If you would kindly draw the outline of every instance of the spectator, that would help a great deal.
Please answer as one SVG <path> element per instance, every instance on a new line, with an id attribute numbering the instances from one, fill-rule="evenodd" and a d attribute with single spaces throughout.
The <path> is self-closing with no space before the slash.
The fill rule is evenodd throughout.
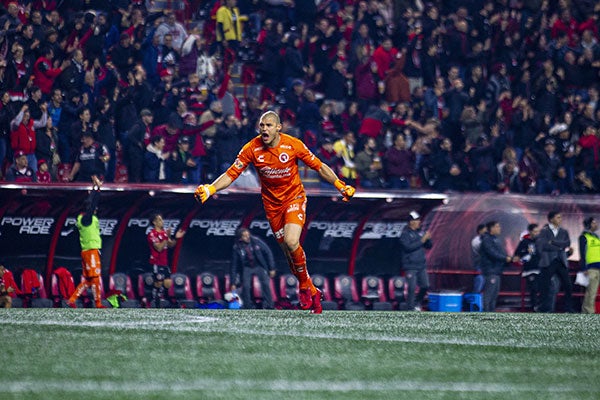
<path id="1" fill-rule="evenodd" d="M 505 249 L 500 240 L 501 227 L 499 222 L 495 221 L 491 221 L 486 224 L 487 232 L 483 234 L 481 245 L 481 266 L 485 281 L 485 287 L 483 299 L 483 312 L 494 312 L 496 309 L 496 305 L 501 283 L 501 275 L 506 264 L 514 261 L 518 261 L 518 257 L 512 257 L 507 254 Z"/>
<path id="2" fill-rule="evenodd" d="M 568 273 L 568 258 L 572 253 L 571 243 L 568 231 L 561 227 L 562 221 L 562 214 L 557 211 L 550 211 L 547 216 L 548 222 L 541 230 L 536 242 L 536 246 L 540 253 L 540 260 L 539 265 L 541 272 L 539 277 L 541 302 L 540 305 L 540 312 L 551 312 L 553 303 L 552 284 L 552 276 L 557 275 L 561 281 L 565 293 L 564 304 L 566 312 L 575 312 L 572 306 L 572 285 Z"/>
<path id="3" fill-rule="evenodd" d="M 190 148 L 190 138 L 187 136 L 181 136 L 178 141 L 178 148 L 172 152 L 166 162 L 167 173 L 168 181 L 174 183 L 189 183 L 192 170 L 196 167 L 196 163 L 193 158 L 189 150 Z"/>
<path id="4" fill-rule="evenodd" d="M 236 6 L 237 4 L 237 0 L 226 0 L 217 11 L 216 19 L 217 23 L 216 35 L 217 41 L 221 42 L 223 48 L 228 49 L 237 50 L 242 39 L 243 27 L 242 23 L 249 20 L 247 16 L 239 14 L 239 10 Z"/>
<path id="5" fill-rule="evenodd" d="M 6 91 L 2 91 L 0 98 L 0 179 L 4 172 L 4 162 L 7 156 L 7 151 L 10 145 L 11 123 L 15 116 L 14 105 L 10 100 L 10 94 Z"/>
<path id="6" fill-rule="evenodd" d="M 131 182 L 141 182 L 142 178 L 144 158 L 145 148 L 150 142 L 152 129 L 153 115 L 149 109 L 142 109 L 140 113 L 140 119 L 133 125 L 126 138 L 124 145 L 125 156 L 128 168 L 129 180 Z"/>
<path id="7" fill-rule="evenodd" d="M 429 281 L 426 268 L 426 264 L 425 249 L 432 249 L 431 235 L 429 231 L 422 232 L 421 227 L 421 218 L 418 212 L 412 210 L 409 215 L 409 220 L 399 239 L 402 252 L 402 268 L 405 272 L 405 276 L 407 281 L 407 306 L 409 311 L 421 311 L 421 303 L 429 287 Z M 419 287 L 419 293 L 415 298 L 415 293 L 417 284 Z"/>
<path id="8" fill-rule="evenodd" d="M 144 182 L 155 183 L 165 182 L 167 178 L 166 172 L 165 161 L 169 157 L 169 153 L 164 150 L 165 146 L 165 138 L 159 135 L 156 135 L 151 138 L 151 142 L 146 146 L 146 150 L 144 156 L 143 178 Z"/>
<path id="9" fill-rule="evenodd" d="M 177 148 L 177 142 L 181 134 L 181 128 L 183 127 L 179 116 L 172 114 L 169 118 L 167 123 L 155 127 L 152 131 L 152 136 L 161 136 L 165 140 L 164 149 L 160 149 L 164 151 L 164 152 L 169 153 Z"/>
<path id="10" fill-rule="evenodd" d="M 387 70 L 387 74 L 384 78 L 385 93 L 384 96 L 386 101 L 392 103 L 409 102 L 411 98 L 410 85 L 409 81 L 403 72 L 406 59 L 406 52 L 397 53 L 397 57 L 391 67 Z"/>
<path id="11" fill-rule="evenodd" d="M 220 172 L 224 172 L 234 161 L 243 144 L 242 140 L 241 123 L 235 116 L 230 114 L 231 115 L 225 115 L 224 120 L 217 128 L 217 132 L 215 138 L 215 145 L 217 152 L 217 156 L 220 168 Z"/>
<path id="12" fill-rule="evenodd" d="M 33 66 L 30 61 L 24 58 L 24 54 L 23 47 L 16 43 L 12 45 L 11 50 L 12 57 L 8 58 L 4 75 L 5 87 L 11 91 L 11 100 L 25 101 L 25 92 L 30 83 L 33 69 Z"/>
<path id="13" fill-rule="evenodd" d="M 346 131 L 342 138 L 334 142 L 333 148 L 337 155 L 337 156 L 341 158 L 343 162 L 341 169 L 341 175 L 344 181 L 348 184 L 355 184 L 357 176 L 355 161 L 355 154 L 356 138 L 353 131 Z"/>
<path id="14" fill-rule="evenodd" d="M 187 33 L 183 25 L 176 21 L 176 17 L 174 13 L 170 13 L 166 16 L 166 20 L 159 25 L 155 33 L 159 36 L 161 44 L 165 44 L 165 39 L 166 35 L 170 35 L 172 39 L 172 48 L 177 50 L 181 48 L 184 42 L 187 37 Z M 168 53 L 164 53 L 165 57 Z"/>
<path id="15" fill-rule="evenodd" d="M 92 179 L 91 176 L 97 176 L 101 181 L 106 172 L 106 164 L 110 158 L 108 151 L 104 145 L 95 141 L 94 134 L 90 129 L 82 133 L 81 140 L 81 145 L 74 161 L 73 167 L 69 176 L 69 181 L 77 180 L 79 182 L 86 182 Z"/>
<path id="16" fill-rule="evenodd" d="M 52 118 L 48 118 L 45 128 L 36 129 L 36 147 L 35 154 L 38 161 L 38 167 L 39 165 L 39 161 L 43 160 L 47 160 L 47 166 L 51 176 L 56 180 L 56 172 L 57 165 L 60 161 L 57 151 L 57 142 L 56 129 L 52 126 Z"/>
<path id="17" fill-rule="evenodd" d="M 202 130 L 202 136 L 205 138 L 214 138 L 217 132 L 217 128 L 223 121 L 223 112 L 222 103 L 217 100 L 210 103 L 209 109 L 202 113 L 200 117 L 199 123 Z"/>
<path id="18" fill-rule="evenodd" d="M 230 289 L 233 293 L 241 284 L 242 290 L 242 301 L 244 308 L 251 309 L 255 307 L 252 301 L 251 295 L 253 288 L 252 280 L 255 275 L 258 278 L 263 296 L 262 309 L 273 309 L 273 303 L 270 281 L 275 276 L 276 271 L 273 253 L 266 243 L 256 236 L 251 235 L 250 231 L 246 228 L 239 228 L 236 233 L 237 240 L 234 244 L 231 265 L 231 272 L 232 282 Z"/>
<path id="19" fill-rule="evenodd" d="M 55 81 L 55 86 L 67 92 L 76 90 L 80 90 L 84 86 L 85 70 L 87 66 L 87 62 L 84 57 L 83 53 L 80 49 L 76 49 L 73 53 L 72 57 Z M 121 61 L 120 55 L 113 55 L 113 59 Z"/>
<path id="20" fill-rule="evenodd" d="M 583 271 L 588 278 L 589 282 L 586 288 L 584 298 L 582 304 L 582 313 L 591 314 L 595 314 L 595 299 L 597 294 L 600 278 L 600 252 L 599 254 L 600 239 L 595 232 L 598 230 L 598 223 L 594 217 L 586 217 L 584 220 L 584 230 L 579 237 L 580 266 L 580 270 Z"/>
<path id="21" fill-rule="evenodd" d="M 452 152 L 452 142 L 447 138 L 443 138 L 439 144 L 439 150 L 438 148 L 431 158 L 431 172 L 434 179 L 433 189 L 441 192 L 459 190 L 464 183 L 463 178 L 463 172 L 460 166 L 460 162 L 456 158 Z"/>
<path id="22" fill-rule="evenodd" d="M 10 182 L 36 182 L 36 173 L 33 169 L 29 167 L 27 155 L 21 150 L 17 150 L 14 154 L 14 163 L 7 171 L 6 176 L 6 180 Z"/>
<path id="23" fill-rule="evenodd" d="M 38 162 L 36 176 L 36 181 L 39 183 L 48 183 L 52 182 L 52 178 L 49 169 L 48 163 L 43 159 L 39 159 Z"/>
<path id="24" fill-rule="evenodd" d="M 415 155 L 411 150 L 407 148 L 406 141 L 403 133 L 396 133 L 393 142 L 393 146 L 387 149 L 383 157 L 385 169 L 385 176 L 387 177 L 388 187 L 392 189 L 408 189 L 411 185 L 414 174 Z"/>
<path id="25" fill-rule="evenodd" d="M 42 52 L 42 56 L 38 58 L 33 67 L 34 79 L 34 84 L 38 86 L 46 97 L 50 94 L 55 80 L 70 64 L 70 60 L 64 60 L 58 68 L 53 68 L 54 50 L 50 47 L 45 47 Z"/>
<path id="26" fill-rule="evenodd" d="M 515 251 L 514 255 L 519 258 L 523 266 L 521 276 L 526 280 L 530 306 L 532 310 L 537 312 L 541 303 L 539 281 L 540 270 L 539 266 L 540 254 L 536 244 L 536 239 L 540 232 L 539 224 L 528 224 L 527 231 L 522 237 Z"/>
<path id="27" fill-rule="evenodd" d="M 18 152 L 23 152 L 27 157 L 29 165 L 35 165 L 35 167 L 30 167 L 35 171 L 37 167 L 37 160 L 35 156 L 36 140 L 36 136 L 35 129 L 45 127 L 47 120 L 46 104 L 42 104 L 40 107 L 43 113 L 41 119 L 37 120 L 33 120 L 30 116 L 30 112 L 28 106 L 24 105 L 21 110 L 11 122 L 11 147 L 14 154 Z"/>
<path id="28" fill-rule="evenodd" d="M 94 122 L 97 126 L 96 134 L 98 141 L 104 145 L 108 152 L 110 157 L 107 164 L 105 179 L 106 182 L 113 182 L 115 177 L 116 163 L 117 139 L 115 135 L 114 122 L 111 118 L 113 114 L 111 101 L 105 96 L 101 96 L 97 98 L 95 107 L 96 109 L 95 118 Z"/>
<path id="29" fill-rule="evenodd" d="M 67 99 L 60 107 L 59 123 L 58 124 L 58 147 L 61 160 L 65 163 L 72 163 L 72 153 L 76 151 L 79 146 L 79 142 L 76 143 L 75 147 L 72 147 L 71 140 L 72 126 L 79 118 L 80 112 L 84 106 L 81 102 L 81 96 L 79 92 L 74 90 L 67 93 Z M 58 107 L 56 101 L 53 97 L 53 101 L 50 107 Z M 57 115 L 57 109 L 55 109 L 55 115 Z M 57 97 L 57 92 L 54 93 Z"/>
<path id="30" fill-rule="evenodd" d="M 357 174 L 360 186 L 367 188 L 380 188 L 384 187 L 383 166 L 378 151 L 377 144 L 374 138 L 368 137 L 364 143 L 363 150 L 356 154 L 354 161 Z"/>

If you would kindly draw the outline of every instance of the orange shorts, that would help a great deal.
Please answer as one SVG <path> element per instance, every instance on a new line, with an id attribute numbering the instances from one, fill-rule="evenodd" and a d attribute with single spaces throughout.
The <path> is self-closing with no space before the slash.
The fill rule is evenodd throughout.
<path id="1" fill-rule="evenodd" d="M 81 253 L 83 272 L 83 276 L 86 278 L 90 278 L 99 277 L 101 274 L 101 270 L 100 253 L 98 249 L 92 249 L 88 250 L 83 250 Z"/>
<path id="2" fill-rule="evenodd" d="M 302 197 L 290 203 L 283 205 L 279 208 L 266 211 L 266 217 L 269 222 L 271 228 L 278 243 L 283 243 L 284 238 L 283 234 L 285 225 L 290 223 L 299 225 L 303 227 L 305 223 L 306 215 L 306 197 Z"/>

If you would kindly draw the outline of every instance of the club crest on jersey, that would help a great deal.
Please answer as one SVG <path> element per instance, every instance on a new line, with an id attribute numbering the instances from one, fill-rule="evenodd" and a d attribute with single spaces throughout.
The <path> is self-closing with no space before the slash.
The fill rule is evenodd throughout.
<path id="1" fill-rule="evenodd" d="M 234 164 L 235 168 L 239 169 L 243 169 L 244 168 L 244 164 L 237 158 L 236 159 L 234 162 Z"/>
<path id="2" fill-rule="evenodd" d="M 283 163 L 285 163 L 289 161 L 290 159 L 289 155 L 286 153 L 282 152 L 279 156 L 279 161 Z"/>

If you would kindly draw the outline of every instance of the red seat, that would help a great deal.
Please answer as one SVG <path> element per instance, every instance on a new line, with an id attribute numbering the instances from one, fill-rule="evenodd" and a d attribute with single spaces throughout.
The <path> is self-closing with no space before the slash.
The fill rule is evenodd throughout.
<path id="1" fill-rule="evenodd" d="M 179 303 L 182 308 L 193 308 L 196 303 L 192 292 L 190 278 L 185 274 L 179 273 L 171 274 L 172 285 L 168 290 L 169 297 L 175 299 L 175 301 Z"/>
<path id="2" fill-rule="evenodd" d="M 279 301 L 275 308 L 282 309 L 296 309 L 298 304 L 299 298 L 299 286 L 297 278 L 292 274 L 284 274 L 279 277 Z"/>
<path id="3" fill-rule="evenodd" d="M 361 296 L 363 303 L 367 309 L 380 310 L 392 310 L 392 305 L 387 299 L 384 288 L 384 282 L 382 278 L 375 276 L 366 276 L 362 278 L 361 291 Z"/>
<path id="4" fill-rule="evenodd" d="M 258 305 L 262 304 L 263 298 L 263 289 L 257 276 L 253 274 L 252 279 L 252 284 L 251 297 L 253 302 Z M 278 300 L 277 292 L 275 286 L 274 279 L 270 278 L 269 281 L 269 289 L 271 292 L 272 299 L 274 305 Z"/>
<path id="5" fill-rule="evenodd" d="M 49 308 L 53 306 L 52 300 L 48 299 L 42 275 L 31 269 L 25 269 L 21 276 L 21 285 L 23 296 L 25 297 L 24 306 L 27 307 L 27 306 L 37 308 Z"/>
<path id="6" fill-rule="evenodd" d="M 351 310 L 364 310 L 364 305 L 360 301 L 354 277 L 346 274 L 335 276 L 334 281 L 334 291 L 336 300 L 339 302 L 342 309 Z"/>
<path id="7" fill-rule="evenodd" d="M 314 285 L 321 291 L 323 296 L 322 305 L 323 309 L 328 310 L 335 310 L 339 309 L 337 301 L 334 301 L 332 293 L 330 286 L 329 281 L 325 276 L 319 274 L 311 275 L 311 279 Z"/>
<path id="8" fill-rule="evenodd" d="M 196 290 L 197 296 L 199 300 L 202 304 L 218 300 L 222 300 L 223 297 L 220 288 L 218 278 L 212 273 L 208 272 L 204 272 L 196 276 Z"/>
<path id="9" fill-rule="evenodd" d="M 388 281 L 388 297 L 393 306 L 394 309 L 401 309 L 403 303 L 404 305 L 406 301 L 405 292 L 406 286 L 405 282 L 405 278 L 401 276 L 392 276 Z"/>
<path id="10" fill-rule="evenodd" d="M 127 274 L 123 273 L 116 273 L 111 275 L 109 279 L 109 290 L 119 290 L 129 298 L 127 299 L 135 299 L 136 297 L 133 288 L 132 284 L 131 279 Z"/>

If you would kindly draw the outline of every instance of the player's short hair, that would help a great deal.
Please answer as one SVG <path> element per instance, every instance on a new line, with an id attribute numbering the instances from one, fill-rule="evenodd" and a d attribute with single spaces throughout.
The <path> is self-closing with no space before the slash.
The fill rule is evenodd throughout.
<path id="1" fill-rule="evenodd" d="M 239 239 L 241 239 L 243 233 L 245 232 L 249 232 L 249 229 L 245 227 L 241 227 L 236 230 L 236 237 Z"/>
<path id="2" fill-rule="evenodd" d="M 155 211 L 151 213 L 150 218 L 150 222 L 153 223 L 158 216 L 162 216 L 162 213 L 158 211 Z"/>
<path id="3" fill-rule="evenodd" d="M 592 224 L 595 219 L 594 217 L 586 217 L 583 222 L 584 228 L 589 230 L 590 229 Z"/>
<path id="4" fill-rule="evenodd" d="M 277 125 L 281 124 L 280 118 L 278 114 L 275 112 L 270 110 L 268 111 L 267 111 L 261 115 L 260 120 L 262 120 L 267 117 L 270 117 L 275 119 Z"/>
<path id="5" fill-rule="evenodd" d="M 554 210 L 552 211 L 550 211 L 547 215 L 547 220 L 550 221 L 557 215 L 560 214 L 560 211 Z"/>
<path id="6" fill-rule="evenodd" d="M 497 223 L 498 225 L 499 221 L 493 220 L 488 222 L 487 221 L 486 226 L 488 230 L 488 232 L 490 231 L 492 227 L 494 227 Z"/>
<path id="7" fill-rule="evenodd" d="M 478 234 L 482 232 L 486 227 L 486 225 L 484 224 L 479 224 L 476 229 L 476 233 L 478 233 Z"/>
<path id="8" fill-rule="evenodd" d="M 532 223 L 527 226 L 527 230 L 530 232 L 534 230 L 534 229 L 538 227 L 538 224 L 534 223 Z"/>

